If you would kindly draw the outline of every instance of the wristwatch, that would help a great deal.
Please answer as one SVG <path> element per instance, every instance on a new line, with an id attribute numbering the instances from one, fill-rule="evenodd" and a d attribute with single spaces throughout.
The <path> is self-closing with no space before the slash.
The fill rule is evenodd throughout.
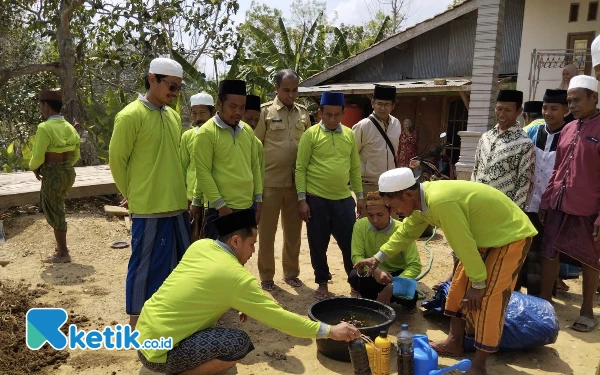
<path id="1" fill-rule="evenodd" d="M 475 289 L 481 290 L 486 288 L 486 284 L 485 281 L 482 281 L 478 282 L 472 282 L 472 288 Z"/>

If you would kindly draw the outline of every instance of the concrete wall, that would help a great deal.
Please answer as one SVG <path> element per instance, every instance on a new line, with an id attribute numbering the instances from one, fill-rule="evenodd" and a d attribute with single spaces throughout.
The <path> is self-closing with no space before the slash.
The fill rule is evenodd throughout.
<path id="1" fill-rule="evenodd" d="M 540 50 L 551 49 L 567 49 L 568 34 L 580 32 L 595 32 L 596 35 L 600 34 L 600 19 L 595 21 L 587 21 L 589 0 L 526 0 L 525 5 L 524 21 L 519 62 L 517 89 L 523 91 L 526 99 L 529 94 L 529 76 L 531 61 L 531 55 L 534 49 Z M 541 100 L 546 89 L 556 89 L 560 84 L 562 68 L 545 68 L 541 70 L 540 79 L 534 100 Z M 568 23 L 570 3 L 579 3 L 580 7 L 578 22 Z"/>

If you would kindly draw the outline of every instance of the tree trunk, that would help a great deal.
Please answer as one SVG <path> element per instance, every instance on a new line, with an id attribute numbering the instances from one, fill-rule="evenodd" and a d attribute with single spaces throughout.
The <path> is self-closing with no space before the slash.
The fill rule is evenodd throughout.
<path id="1" fill-rule="evenodd" d="M 72 123 L 76 120 L 83 123 L 85 120 L 85 113 L 81 102 L 78 97 L 77 92 L 76 64 L 77 58 L 71 35 L 70 21 L 75 8 L 83 3 L 83 0 L 67 1 L 69 0 L 61 0 L 60 5 L 60 21 L 56 32 L 59 53 L 60 67 L 58 74 L 60 83 L 63 93 L 63 101 L 64 105 L 63 112 L 66 118 Z"/>
<path id="2" fill-rule="evenodd" d="M 63 113 L 67 120 L 74 124 L 78 122 L 82 124 L 86 121 L 86 117 L 82 102 L 79 98 L 77 90 L 79 80 L 76 74 L 77 55 L 72 38 L 70 24 L 72 15 L 76 7 L 82 4 L 84 0 L 75 0 L 73 1 L 61 0 L 60 7 L 60 21 L 56 33 L 59 52 L 60 66 L 58 73 L 60 83 L 63 93 Z M 84 136 L 83 132 L 80 132 L 81 138 L 80 148 L 81 150 L 81 157 L 76 166 L 95 165 L 99 164 L 98 157 L 90 135 Z"/>

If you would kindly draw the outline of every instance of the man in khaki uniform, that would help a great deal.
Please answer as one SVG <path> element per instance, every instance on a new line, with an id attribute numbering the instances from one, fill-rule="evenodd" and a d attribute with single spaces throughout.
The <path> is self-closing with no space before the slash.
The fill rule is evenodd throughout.
<path id="1" fill-rule="evenodd" d="M 299 258 L 302 221 L 300 217 L 294 178 L 297 151 L 300 139 L 305 130 L 311 126 L 309 114 L 306 108 L 294 102 L 298 94 L 299 76 L 293 70 L 285 69 L 275 75 L 275 87 L 277 94 L 275 100 L 262 104 L 259 122 L 255 129 L 256 136 L 263 143 L 265 169 L 262 214 L 258 228 L 259 238 L 258 265 L 262 288 L 267 291 L 272 291 L 274 287 L 275 264 L 274 253 L 274 245 L 280 212 L 284 238 L 282 259 L 285 282 L 294 287 L 300 287 L 303 283 L 298 279 L 299 271 Z"/>

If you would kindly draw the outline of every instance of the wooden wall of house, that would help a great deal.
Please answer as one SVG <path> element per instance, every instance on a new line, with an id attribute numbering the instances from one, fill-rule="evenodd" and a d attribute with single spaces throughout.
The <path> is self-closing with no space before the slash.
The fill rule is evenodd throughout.
<path id="1" fill-rule="evenodd" d="M 421 97 L 409 96 L 399 96 L 396 105 L 392 115 L 398 118 L 401 122 L 407 118 L 412 120 L 419 132 L 419 142 L 418 153 L 422 154 L 439 145 L 439 133 L 446 131 L 447 117 L 447 97 L 441 96 L 425 96 Z"/>

